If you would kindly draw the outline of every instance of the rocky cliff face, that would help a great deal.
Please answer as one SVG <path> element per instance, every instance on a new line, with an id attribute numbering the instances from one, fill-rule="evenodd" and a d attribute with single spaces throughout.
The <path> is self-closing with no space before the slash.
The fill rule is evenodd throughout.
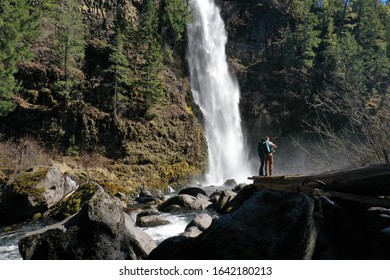
<path id="1" fill-rule="evenodd" d="M 107 43 L 114 33 L 113 26 L 119 8 L 133 27 L 138 27 L 143 3 L 139 0 L 125 1 L 103 0 L 105 1 L 83 0 L 80 9 L 89 28 L 85 59 L 85 66 L 82 70 L 83 82 L 76 97 L 65 101 L 58 97 L 51 86 L 62 74 L 51 64 L 47 49 L 39 45 L 33 47 L 35 55 L 33 62 L 23 63 L 17 77 L 22 81 L 24 89 L 19 97 L 15 98 L 17 109 L 1 121 L 0 132 L 10 138 L 20 138 L 28 135 L 37 139 L 50 149 L 59 150 L 63 153 L 77 156 L 85 153 L 96 152 L 107 158 L 109 172 L 114 174 L 120 181 L 114 182 L 110 179 L 97 180 L 102 184 L 116 185 L 121 184 L 132 188 L 142 186 L 163 186 L 200 173 L 205 169 L 207 158 L 207 147 L 202 127 L 193 112 L 192 98 L 188 78 L 181 60 L 181 50 L 172 49 L 175 59 L 164 67 L 159 76 L 165 90 L 165 98 L 159 105 L 148 111 L 148 100 L 137 92 L 137 82 L 141 79 L 137 65 L 142 64 L 144 59 L 138 52 L 137 38 L 129 54 L 130 76 L 135 82 L 129 99 L 118 106 L 119 118 L 115 118 L 110 110 L 106 110 L 101 104 L 105 102 L 110 105 L 109 90 L 99 74 L 106 65 L 108 60 L 109 47 Z M 88 164 L 93 168 L 93 161 Z"/>
<path id="2" fill-rule="evenodd" d="M 277 142 L 283 141 L 283 136 L 290 133 L 299 128 L 301 114 L 294 114 L 305 105 L 297 102 L 295 90 L 299 88 L 299 79 L 289 79 L 290 73 L 284 73 L 280 67 L 280 35 L 282 30 L 290 24 L 291 18 L 288 13 L 287 2 L 266 0 L 247 0 L 243 1 L 233 0 L 218 0 L 224 18 L 228 35 L 228 40 L 226 48 L 232 70 L 236 74 L 239 81 L 241 92 L 241 110 L 244 128 L 246 132 L 248 143 L 252 148 L 256 157 L 255 146 L 260 138 L 268 135 L 279 138 Z"/>

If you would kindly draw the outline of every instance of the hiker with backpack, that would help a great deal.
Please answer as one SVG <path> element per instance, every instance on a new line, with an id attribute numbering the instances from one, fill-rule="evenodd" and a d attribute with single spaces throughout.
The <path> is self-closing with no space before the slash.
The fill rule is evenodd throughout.
<path id="1" fill-rule="evenodd" d="M 258 147 L 257 151 L 260 159 L 260 164 L 259 175 L 262 176 L 266 176 L 270 175 L 271 177 L 273 170 L 273 149 L 277 148 L 277 146 L 269 140 L 269 137 L 267 137 L 262 139 L 260 140 L 262 141 L 258 142 Z M 265 171 L 264 173 L 264 169 L 265 167 Z"/>
<path id="2" fill-rule="evenodd" d="M 266 140 L 264 137 L 258 144 L 257 152 L 260 159 L 260 163 L 259 176 L 264 176 L 264 169 L 265 155 L 265 151 L 269 149 L 268 143 L 267 145 Z M 268 146 L 268 148 L 266 147 Z"/>

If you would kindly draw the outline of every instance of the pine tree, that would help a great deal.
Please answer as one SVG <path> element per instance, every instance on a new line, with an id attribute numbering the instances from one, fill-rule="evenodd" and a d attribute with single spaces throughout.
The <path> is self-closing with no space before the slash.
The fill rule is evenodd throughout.
<path id="1" fill-rule="evenodd" d="M 38 2 L 33 5 L 30 0 L 2 0 L 0 3 L 0 116 L 4 116 L 15 109 L 15 105 L 11 102 L 12 96 L 19 90 L 19 83 L 15 80 L 14 76 L 18 69 L 18 64 L 22 61 L 31 57 L 30 49 L 34 39 L 36 38 L 40 30 L 40 12 Z"/>
<path id="2" fill-rule="evenodd" d="M 112 100 L 113 114 L 115 119 L 117 120 L 118 116 L 117 110 L 118 100 L 127 99 L 128 89 L 132 83 L 132 82 L 129 76 L 129 63 L 127 55 L 125 53 L 125 46 L 124 42 L 126 38 L 126 34 L 128 31 L 128 24 L 119 11 L 117 13 L 117 19 L 115 23 L 116 26 L 115 31 L 116 29 L 115 35 L 113 41 L 111 45 L 111 52 L 109 58 L 110 66 L 107 72 L 109 74 L 112 86 L 113 91 Z"/>
<path id="3" fill-rule="evenodd" d="M 146 0 L 145 9 L 142 14 L 141 28 L 143 32 L 145 48 L 144 55 L 145 62 L 143 66 L 142 77 L 143 79 L 142 86 L 147 102 L 148 107 L 158 106 L 165 92 L 160 76 L 160 71 L 162 70 L 163 62 L 163 58 L 161 48 L 161 39 L 158 32 L 159 28 L 159 19 L 157 5 L 155 0 Z"/>
<path id="4" fill-rule="evenodd" d="M 387 56 L 387 41 L 385 27 L 380 19 L 377 0 L 358 0 L 354 7 L 358 16 L 358 21 L 355 36 L 359 44 L 363 50 L 362 54 L 364 62 L 363 68 L 366 75 L 366 87 L 371 92 L 376 92 L 383 82 L 387 81 L 390 69 L 390 62 Z"/>
<path id="5" fill-rule="evenodd" d="M 86 27 L 83 21 L 83 17 L 79 9 L 79 1 L 75 0 L 61 0 L 55 7 L 53 11 L 53 23 L 55 30 L 54 38 L 53 39 L 55 43 L 55 53 L 58 59 L 58 64 L 63 72 L 63 80 L 56 84 L 57 88 L 65 98 L 70 98 L 70 94 L 74 85 L 78 82 L 80 70 L 84 62 L 84 53 L 86 45 Z"/>
<path id="6" fill-rule="evenodd" d="M 318 19 L 316 14 L 313 12 L 313 8 L 316 6 L 316 2 L 311 0 L 293 0 L 290 12 L 296 20 L 295 26 L 288 27 L 284 35 L 284 42 L 282 50 L 283 56 L 283 63 L 288 67 L 312 69 L 316 53 L 315 51 L 320 42 L 318 37 L 320 32 L 317 28 Z"/>
<path id="7" fill-rule="evenodd" d="M 318 46 L 316 57 L 317 62 L 316 63 L 317 70 L 321 71 L 321 78 L 326 80 L 335 78 L 336 72 L 335 68 L 337 57 L 337 51 L 338 45 L 335 25 L 334 20 L 335 6 L 334 0 L 327 0 L 329 1 L 324 1 L 318 12 L 319 19 L 320 41 L 319 48 Z"/>
<path id="8" fill-rule="evenodd" d="M 167 25 L 170 31 L 170 36 L 173 37 L 175 42 L 180 41 L 183 37 L 184 33 L 186 29 L 186 25 L 191 18 L 191 13 L 187 4 L 185 0 L 165 0 L 165 13 L 164 15 L 165 25 Z"/>

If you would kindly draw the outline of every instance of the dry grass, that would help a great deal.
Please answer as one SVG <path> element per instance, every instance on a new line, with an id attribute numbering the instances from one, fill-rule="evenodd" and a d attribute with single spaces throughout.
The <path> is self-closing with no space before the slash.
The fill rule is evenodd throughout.
<path id="1" fill-rule="evenodd" d="M 30 137 L 25 137 L 14 142 L 10 140 L 4 142 L 0 142 L 0 168 L 4 170 L 11 170 L 14 174 L 24 170 L 37 165 L 44 165 L 48 166 L 53 165 L 53 161 L 51 156 L 49 152 L 40 146 L 37 141 Z"/>
<path id="2" fill-rule="evenodd" d="M 86 183 L 94 181 L 100 184 L 112 193 L 119 191 L 126 192 L 126 184 L 122 184 L 122 179 L 109 170 L 113 163 L 112 161 L 104 157 L 98 153 L 83 153 L 76 157 L 64 156 L 47 150 L 35 140 L 30 137 L 25 137 L 16 141 L 11 140 L 0 142 L 0 181 L 4 182 L 13 176 L 25 170 L 39 165 L 50 166 L 54 166 L 60 169 L 62 173 L 72 176 L 80 184 Z"/>

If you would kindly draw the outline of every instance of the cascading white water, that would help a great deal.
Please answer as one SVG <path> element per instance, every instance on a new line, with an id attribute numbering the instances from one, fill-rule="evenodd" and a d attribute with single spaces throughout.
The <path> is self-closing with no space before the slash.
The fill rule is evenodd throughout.
<path id="1" fill-rule="evenodd" d="M 214 0 L 190 0 L 189 3 L 194 19 L 187 27 L 188 37 L 188 53 L 187 58 L 190 70 L 192 91 L 195 101 L 199 105 L 204 117 L 205 131 L 208 143 L 209 167 L 206 177 L 206 184 L 222 184 L 224 180 L 233 178 L 243 183 L 251 173 L 244 145 L 239 108 L 239 99 L 240 95 L 239 88 L 236 78 L 229 73 L 225 50 L 227 39 L 223 20 L 220 15 L 219 8 L 215 5 Z"/>

